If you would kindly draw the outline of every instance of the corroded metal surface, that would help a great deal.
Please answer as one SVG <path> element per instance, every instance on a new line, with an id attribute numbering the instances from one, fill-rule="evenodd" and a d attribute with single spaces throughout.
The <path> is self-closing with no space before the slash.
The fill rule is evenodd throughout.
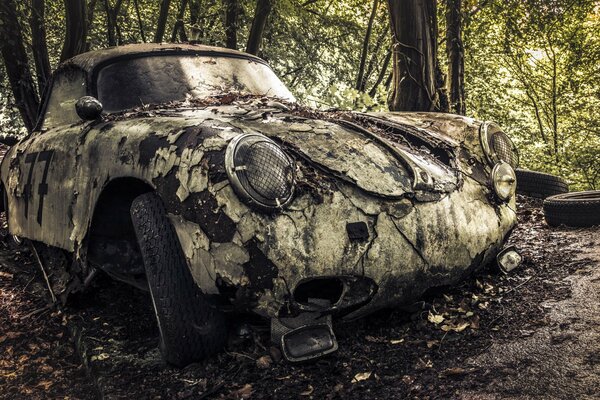
<path id="1" fill-rule="evenodd" d="M 444 114 L 415 113 L 366 115 L 352 114 L 316 114 L 307 119 L 296 109 L 264 99 L 246 98 L 221 104 L 185 106 L 129 112 L 106 119 L 37 134 L 10 149 L 1 171 L 9 196 L 10 232 L 68 250 L 85 260 L 86 242 L 96 202 L 108 183 L 120 177 L 135 177 L 156 191 L 164 201 L 197 284 L 205 293 L 226 295 L 234 306 L 272 317 L 293 310 L 293 290 L 300 281 L 317 276 L 367 276 L 380 287 L 372 301 L 349 316 L 411 301 L 429 287 L 451 284 L 495 255 L 516 221 L 513 199 L 508 205 L 495 200 L 488 182 L 489 169 L 478 144 L 478 121 Z M 227 180 L 223 163 L 225 148 L 234 137 L 247 132 L 262 133 L 276 141 L 298 162 L 296 197 L 286 209 L 269 214 L 256 211 L 240 201 Z M 350 240 L 345 225 L 364 221 L 369 234 L 365 241 Z M 45 193 L 31 187 L 45 182 L 53 188 Z M 353 128 L 338 118 L 358 124 Z M 423 137 L 430 149 L 422 147 Z"/>

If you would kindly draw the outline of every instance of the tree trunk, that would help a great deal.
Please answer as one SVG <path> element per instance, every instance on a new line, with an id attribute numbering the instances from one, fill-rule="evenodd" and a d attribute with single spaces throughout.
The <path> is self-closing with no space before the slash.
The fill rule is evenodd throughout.
<path id="1" fill-rule="evenodd" d="M 30 21 L 32 40 L 32 52 L 35 64 L 38 86 L 38 93 L 42 94 L 49 78 L 51 74 L 51 70 L 46 40 L 45 17 L 45 0 L 32 0 L 32 7 Z"/>
<path id="2" fill-rule="evenodd" d="M 364 78 L 366 61 L 368 53 L 369 44 L 373 26 L 379 4 L 379 0 L 374 0 L 366 32 L 364 37 L 363 44 L 360 61 L 356 83 L 355 88 L 360 91 L 364 91 L 365 85 L 366 83 Z"/>
<path id="3" fill-rule="evenodd" d="M 61 62 L 86 51 L 87 31 L 87 7 L 85 2 L 80 0 L 65 0 L 66 20 L 66 33 L 60 60 Z"/>
<path id="4" fill-rule="evenodd" d="M 107 34 L 108 42 L 109 46 L 115 46 L 122 43 L 122 40 L 118 26 L 118 17 L 123 1 L 124 0 L 118 0 L 113 8 L 110 7 L 109 0 L 105 0 L 105 9 L 107 16 Z"/>
<path id="5" fill-rule="evenodd" d="M 19 110 L 24 124 L 30 133 L 36 125 L 39 103 L 38 96 L 36 92 L 23 41 L 22 30 L 18 20 L 17 12 L 14 0 L 2 0 L 0 3 L 0 38 L 0 51 L 2 55 L 16 105 Z"/>
<path id="6" fill-rule="evenodd" d="M 226 43 L 226 47 L 233 49 L 237 49 L 237 25 L 238 21 L 239 7 L 238 0 L 225 0 L 225 25 Z"/>
<path id="7" fill-rule="evenodd" d="M 447 26 L 446 39 L 446 48 L 448 60 L 448 83 L 449 103 L 450 111 L 459 114 L 464 115 L 466 111 L 464 93 L 464 49 L 462 39 L 462 0 L 447 0 L 446 22 Z"/>
<path id="8" fill-rule="evenodd" d="M 201 31 L 199 20 L 200 20 L 201 0 L 191 0 L 190 5 L 190 35 L 191 41 L 197 41 L 201 38 L 202 34 L 202 29 Z"/>
<path id="9" fill-rule="evenodd" d="M 157 23 L 157 27 L 154 39 L 154 42 L 158 43 L 162 42 L 165 33 L 170 3 L 170 0 L 162 0 L 161 4 L 160 9 L 159 17 Z"/>
<path id="10" fill-rule="evenodd" d="M 143 24 L 141 17 L 141 14 L 139 5 L 138 0 L 133 0 L 135 10 L 138 24 L 141 38 L 144 43 L 147 41 Z"/>
<path id="11" fill-rule="evenodd" d="M 188 0 L 181 0 L 179 11 L 177 16 L 177 20 L 174 26 L 171 38 L 171 42 L 175 42 L 179 33 L 180 42 L 187 42 L 187 36 L 185 30 L 184 18 L 186 9 L 188 4 Z"/>
<path id="12" fill-rule="evenodd" d="M 382 66 L 376 81 L 372 88 L 369 92 L 369 96 L 373 97 L 376 95 L 378 87 L 383 81 L 387 72 L 389 64 L 391 60 L 392 54 L 392 50 L 390 49 L 386 55 Z"/>
<path id="13" fill-rule="evenodd" d="M 393 78 L 392 87 L 388 99 L 388 105 L 391 111 L 431 111 L 436 109 L 437 105 L 436 80 L 435 76 L 437 53 L 436 37 L 433 36 L 436 10 L 435 0 L 410 0 L 400 1 L 388 0 L 391 22 L 391 27 L 394 40 L 393 63 Z"/>
<path id="14" fill-rule="evenodd" d="M 387 24 L 385 25 L 376 41 L 375 46 L 371 52 L 371 57 L 368 64 L 363 80 L 365 84 L 364 85 L 362 91 L 366 90 L 366 84 L 372 75 L 375 69 L 375 65 L 379 65 L 379 59 L 378 55 L 383 44 L 389 37 L 389 19 Z M 387 56 L 388 52 L 390 54 L 392 53 L 388 51 L 384 57 L 384 61 Z"/>
<path id="15" fill-rule="evenodd" d="M 257 0 L 255 14 L 247 43 L 246 52 L 252 54 L 257 55 L 260 48 L 267 20 L 272 8 L 272 0 Z"/>

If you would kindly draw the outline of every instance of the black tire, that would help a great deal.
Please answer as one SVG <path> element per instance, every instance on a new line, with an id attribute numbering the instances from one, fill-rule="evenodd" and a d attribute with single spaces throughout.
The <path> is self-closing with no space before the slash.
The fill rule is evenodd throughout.
<path id="1" fill-rule="evenodd" d="M 163 358 L 169 363 L 180 367 L 205 358 L 219 351 L 225 343 L 227 336 L 227 330 L 224 316 L 203 294 L 195 282 L 188 267 L 175 230 L 167 216 L 162 200 L 155 193 L 147 193 L 136 198 L 132 203 L 131 216 L 141 252 L 160 333 L 160 348 Z"/>
<path id="2" fill-rule="evenodd" d="M 594 191 L 574 192 L 552 196 L 546 199 L 543 204 L 543 208 L 546 221 L 551 226 L 555 226 L 564 225 L 574 227 L 588 227 L 596 225 L 600 225 L 600 190 Z"/>
<path id="3" fill-rule="evenodd" d="M 540 172 L 520 169 L 516 169 L 517 185 L 517 193 L 531 197 L 543 199 L 549 196 L 565 193 L 569 191 L 568 183 L 563 178 L 549 174 Z"/>

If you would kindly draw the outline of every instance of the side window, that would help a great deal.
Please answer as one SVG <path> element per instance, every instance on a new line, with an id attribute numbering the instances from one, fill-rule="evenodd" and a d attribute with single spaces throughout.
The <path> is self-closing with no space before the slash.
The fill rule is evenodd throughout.
<path id="1" fill-rule="evenodd" d="M 86 83 L 85 74 L 82 70 L 66 70 L 54 77 L 53 84 L 44 117 L 43 128 L 50 128 L 62 125 L 68 125 L 76 123 L 80 121 L 75 109 L 75 104 L 79 98 L 86 95 Z"/>

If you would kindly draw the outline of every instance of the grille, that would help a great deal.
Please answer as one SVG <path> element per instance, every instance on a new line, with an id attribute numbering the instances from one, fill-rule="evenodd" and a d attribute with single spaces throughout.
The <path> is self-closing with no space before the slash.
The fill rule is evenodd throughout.
<path id="1" fill-rule="evenodd" d="M 280 148 L 273 143 L 263 141 L 254 143 L 250 146 L 242 157 L 243 163 L 246 167 L 245 171 L 245 175 L 247 182 L 255 192 L 266 199 L 273 201 L 279 200 L 282 201 L 287 200 L 291 194 L 293 183 L 293 173 L 290 161 Z"/>
<path id="2" fill-rule="evenodd" d="M 506 134 L 499 132 L 495 132 L 490 139 L 490 145 L 493 151 L 497 156 L 501 160 L 516 168 L 519 162 L 518 155 L 514 146 Z"/>

